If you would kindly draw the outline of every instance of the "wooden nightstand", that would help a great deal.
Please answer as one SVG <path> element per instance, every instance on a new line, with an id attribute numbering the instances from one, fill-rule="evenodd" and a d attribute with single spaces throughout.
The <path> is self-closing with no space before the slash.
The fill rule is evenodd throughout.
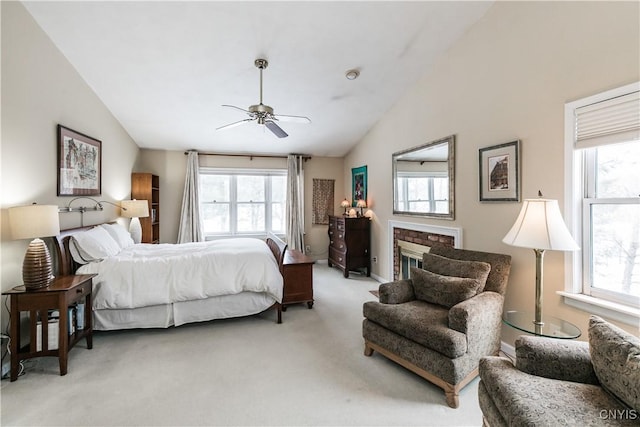
<path id="1" fill-rule="evenodd" d="M 15 381 L 18 377 L 19 362 L 26 359 L 45 356 L 59 357 L 60 375 L 66 375 L 67 369 L 68 351 L 81 339 L 86 338 L 87 348 L 92 349 L 92 279 L 95 275 L 73 275 L 56 278 L 48 287 L 40 289 L 27 291 L 22 285 L 2 293 L 10 297 L 11 375 L 11 382 Z M 58 344 L 57 349 L 49 349 L 49 313 L 55 309 L 59 312 L 58 331 Z M 30 325 L 30 345 L 24 348 L 20 345 L 20 312 L 28 312 Z M 69 334 L 69 308 L 75 307 L 84 299 L 84 319 L 71 318 L 71 324 L 75 329 L 74 333 Z M 76 326 L 84 320 L 83 329 Z M 38 334 L 41 339 L 37 340 Z"/>

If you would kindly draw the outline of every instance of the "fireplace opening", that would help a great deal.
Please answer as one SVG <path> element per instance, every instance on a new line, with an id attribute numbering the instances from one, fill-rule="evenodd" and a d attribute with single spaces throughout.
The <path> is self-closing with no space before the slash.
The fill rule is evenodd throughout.
<path id="1" fill-rule="evenodd" d="M 399 269 L 398 276 L 399 279 L 407 279 L 411 278 L 410 267 L 422 268 L 423 262 L 423 254 L 429 252 L 430 248 L 429 246 L 422 245 L 401 240 L 398 240 L 397 244 L 398 248 Z"/>

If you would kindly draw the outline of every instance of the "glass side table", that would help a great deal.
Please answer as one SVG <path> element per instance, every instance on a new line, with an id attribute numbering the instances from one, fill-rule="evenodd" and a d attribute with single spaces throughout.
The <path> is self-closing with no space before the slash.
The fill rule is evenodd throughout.
<path id="1" fill-rule="evenodd" d="M 536 325 L 534 322 L 535 315 L 529 312 L 513 311 L 508 311 L 504 313 L 503 320 L 505 324 L 521 331 L 539 336 L 562 339 L 575 339 L 581 336 L 581 330 L 576 326 L 569 322 L 552 316 L 542 316 L 543 325 Z"/>

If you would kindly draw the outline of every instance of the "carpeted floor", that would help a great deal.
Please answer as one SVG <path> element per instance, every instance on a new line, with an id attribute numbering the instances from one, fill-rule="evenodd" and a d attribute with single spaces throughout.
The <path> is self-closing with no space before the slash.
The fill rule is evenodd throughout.
<path id="1" fill-rule="evenodd" d="M 291 306 L 284 314 L 284 324 L 276 325 L 274 311 L 246 318 L 215 321 L 160 330 L 136 330 L 95 333 L 93 350 L 87 350 L 82 342 L 70 352 L 68 375 L 59 377 L 57 358 L 33 359 L 27 363 L 26 373 L 13 383 L 3 379 L 1 391 L 1 426 L 26 425 L 209 425 L 226 426 L 245 425 L 410 426 L 458 426 L 481 425 L 481 413 L 478 406 L 477 379 L 462 391 L 458 410 L 446 406 L 442 390 L 377 354 L 368 358 L 364 356 L 361 329 L 363 302 L 375 299 L 369 291 L 377 286 L 376 281 L 357 275 L 345 280 L 340 271 L 328 268 L 326 264 L 316 264 L 314 268 L 315 306 L 310 310 L 304 305 Z"/>

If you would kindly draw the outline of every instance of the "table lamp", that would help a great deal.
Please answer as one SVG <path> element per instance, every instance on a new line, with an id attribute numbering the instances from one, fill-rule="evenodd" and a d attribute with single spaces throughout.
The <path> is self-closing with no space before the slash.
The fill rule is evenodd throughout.
<path id="1" fill-rule="evenodd" d="M 357 202 L 356 207 L 360 208 L 360 217 L 364 216 L 363 215 L 363 208 L 367 208 L 367 204 L 365 200 L 361 199 L 360 198 Z"/>
<path id="2" fill-rule="evenodd" d="M 149 217 L 148 200 L 138 200 L 134 199 L 132 200 L 123 200 L 121 203 L 121 215 L 127 218 L 131 218 L 129 229 L 129 231 L 135 243 L 140 243 L 142 239 L 142 227 L 139 218 Z"/>
<path id="3" fill-rule="evenodd" d="M 349 215 L 348 214 L 347 210 L 350 205 L 350 203 L 346 198 L 341 202 L 340 206 L 345 209 L 343 215 L 345 216 Z"/>
<path id="4" fill-rule="evenodd" d="M 561 215 L 557 200 L 538 198 L 540 199 L 526 199 L 515 223 L 503 239 L 504 243 L 514 246 L 529 248 L 534 250 L 536 258 L 536 283 L 535 316 L 534 323 L 538 328 L 545 324 L 542 319 L 543 266 L 543 261 L 545 250 L 575 251 L 579 248 L 566 226 Z"/>
<path id="5" fill-rule="evenodd" d="M 26 290 L 33 290 L 48 286 L 53 278 L 53 271 L 50 253 L 45 243 L 41 238 L 54 236 L 60 233 L 58 207 L 54 205 L 40 205 L 34 204 L 30 205 L 8 208 L 9 225 L 13 240 L 28 239 L 33 239 L 28 246 L 23 263 L 23 282 Z"/>

